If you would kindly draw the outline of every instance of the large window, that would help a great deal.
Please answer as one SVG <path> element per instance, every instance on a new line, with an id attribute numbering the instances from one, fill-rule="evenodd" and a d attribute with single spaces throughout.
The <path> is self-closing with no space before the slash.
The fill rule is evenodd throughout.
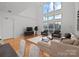
<path id="1" fill-rule="evenodd" d="M 61 14 L 57 14 L 59 15 L 55 15 L 55 19 L 61 19 L 62 15 L 61 17 Z"/>
<path id="2" fill-rule="evenodd" d="M 43 6 L 43 19 L 44 27 L 49 29 L 50 30 L 54 29 L 53 30 L 59 29 L 60 31 L 61 27 L 61 21 L 62 17 L 61 8 L 61 2 L 47 2 L 49 3 L 45 3 Z M 51 23 L 49 21 L 55 21 Z M 46 24 L 46 25 L 45 26 L 45 24 Z"/>
<path id="3" fill-rule="evenodd" d="M 43 6 L 43 14 L 45 18 L 46 16 L 47 20 L 45 21 L 50 20 L 49 17 L 50 19 L 51 17 L 51 20 L 55 20 L 55 18 L 58 19 L 63 17 L 61 15 L 63 14 L 60 13 L 61 11 L 60 12 L 61 8 L 61 2 L 47 2 L 49 3 L 45 3 Z M 57 13 L 58 13 L 58 14 L 57 15 Z M 51 15 L 52 14 L 54 15 Z"/>
<path id="4" fill-rule="evenodd" d="M 49 3 L 49 8 L 48 12 L 54 11 L 53 10 L 53 3 Z"/>
<path id="5" fill-rule="evenodd" d="M 56 2 L 55 5 L 55 10 L 57 10 L 61 9 L 61 2 Z"/>
<path id="6" fill-rule="evenodd" d="M 43 5 L 43 14 L 47 14 L 49 12 L 53 11 L 53 3 L 47 3 Z"/>

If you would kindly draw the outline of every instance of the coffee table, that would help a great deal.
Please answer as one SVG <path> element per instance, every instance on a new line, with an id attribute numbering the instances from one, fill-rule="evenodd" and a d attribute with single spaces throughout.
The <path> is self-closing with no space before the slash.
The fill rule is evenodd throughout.
<path id="1" fill-rule="evenodd" d="M 39 45 L 37 43 L 41 41 L 42 41 L 42 36 L 38 36 L 33 38 L 27 39 L 26 40 L 26 41 L 32 44 L 37 45 Z M 46 43 L 50 44 L 50 40 L 49 42 Z M 44 42 L 44 41 L 43 40 L 43 42 Z"/>

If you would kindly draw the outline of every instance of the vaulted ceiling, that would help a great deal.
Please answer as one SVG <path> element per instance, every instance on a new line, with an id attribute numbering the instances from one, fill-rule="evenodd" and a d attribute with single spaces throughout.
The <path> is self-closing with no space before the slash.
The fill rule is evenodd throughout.
<path id="1" fill-rule="evenodd" d="M 28 8 L 33 7 L 35 8 L 40 5 L 40 2 L 0 2 L 0 11 L 7 12 L 15 14 L 18 14 L 28 10 Z"/>

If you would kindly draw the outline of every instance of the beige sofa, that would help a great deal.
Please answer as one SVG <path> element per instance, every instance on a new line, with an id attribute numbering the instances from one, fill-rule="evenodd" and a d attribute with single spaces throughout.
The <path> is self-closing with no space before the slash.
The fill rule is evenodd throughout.
<path id="1" fill-rule="evenodd" d="M 51 44 L 49 44 L 45 42 L 38 42 L 38 44 L 39 48 L 49 54 L 50 57 L 79 57 L 79 46 L 77 44 L 77 47 L 75 43 L 79 42 L 77 41 L 72 40 L 72 41 L 74 45 L 71 45 L 71 40 L 69 45 L 68 43 L 66 45 L 66 42 L 67 42 L 69 41 L 58 42 L 56 41 L 51 41 Z"/>

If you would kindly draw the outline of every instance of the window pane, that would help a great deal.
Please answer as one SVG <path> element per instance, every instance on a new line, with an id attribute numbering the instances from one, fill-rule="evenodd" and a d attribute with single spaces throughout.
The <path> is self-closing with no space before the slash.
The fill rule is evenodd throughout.
<path id="1" fill-rule="evenodd" d="M 44 25 L 44 29 L 47 30 L 48 28 L 48 27 Z"/>
<path id="2" fill-rule="evenodd" d="M 61 9 L 61 2 L 55 2 L 55 10 Z"/>
<path id="3" fill-rule="evenodd" d="M 53 3 L 52 1 L 49 5 L 49 12 L 53 11 Z"/>
<path id="4" fill-rule="evenodd" d="M 57 15 L 56 14 L 55 19 L 60 19 L 61 18 L 61 14 Z"/>
<path id="5" fill-rule="evenodd" d="M 44 16 L 43 19 L 43 21 L 47 21 L 47 17 Z"/>
<path id="6" fill-rule="evenodd" d="M 49 32 L 52 33 L 53 31 L 53 27 L 54 29 L 53 24 L 49 24 Z"/>
<path id="7" fill-rule="evenodd" d="M 47 24 L 47 22 L 44 22 L 45 27 Z"/>
<path id="8" fill-rule="evenodd" d="M 43 5 L 43 14 L 45 14 L 49 12 L 53 11 L 53 2 L 50 2 Z"/>
<path id="9" fill-rule="evenodd" d="M 61 28 L 61 22 L 55 22 L 55 30 L 60 30 Z"/>
<path id="10" fill-rule="evenodd" d="M 47 22 L 44 22 L 44 29 L 48 29 Z"/>
<path id="11" fill-rule="evenodd" d="M 60 24 L 61 26 L 61 22 L 55 22 L 55 24 Z"/>
<path id="12" fill-rule="evenodd" d="M 49 9 L 49 4 L 44 4 L 43 7 L 43 14 L 47 13 Z"/>
<path id="13" fill-rule="evenodd" d="M 53 16 L 49 16 L 48 19 L 48 20 L 52 20 L 53 18 Z"/>
<path id="14" fill-rule="evenodd" d="M 53 24 L 49 24 L 49 29 L 53 29 Z"/>

